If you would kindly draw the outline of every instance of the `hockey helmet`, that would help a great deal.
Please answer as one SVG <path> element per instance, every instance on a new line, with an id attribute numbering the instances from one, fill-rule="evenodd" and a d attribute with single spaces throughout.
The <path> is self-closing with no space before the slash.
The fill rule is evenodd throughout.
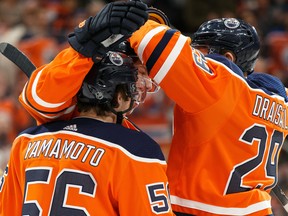
<path id="1" fill-rule="evenodd" d="M 130 45 L 130 43 L 129 42 L 125 40 L 126 41 L 124 41 L 120 43 L 116 46 L 114 47 L 113 51 L 120 52 L 125 54 L 129 56 L 130 57 L 139 59 L 138 58 L 138 56 L 137 55 Z"/>
<path id="2" fill-rule="evenodd" d="M 110 107 L 115 93 L 117 85 L 124 85 L 126 90 L 125 94 L 133 100 L 130 101 L 135 101 L 139 97 L 136 86 L 137 76 L 137 69 L 134 65 L 131 57 L 121 52 L 110 51 L 106 55 L 101 61 L 93 65 L 83 82 L 82 86 L 78 94 L 78 101 L 83 103 L 96 104 L 106 104 Z"/>
<path id="3" fill-rule="evenodd" d="M 235 64 L 239 66 L 242 71 L 245 72 L 252 73 L 259 53 L 260 47 L 259 37 L 255 28 L 242 20 L 234 18 L 222 18 L 220 19 L 214 19 L 203 23 L 199 28 L 194 34 L 192 38 L 192 47 L 203 46 L 207 46 L 209 50 L 209 54 L 213 53 L 217 53 L 222 54 L 226 51 L 230 51 L 233 52 L 236 58 Z"/>

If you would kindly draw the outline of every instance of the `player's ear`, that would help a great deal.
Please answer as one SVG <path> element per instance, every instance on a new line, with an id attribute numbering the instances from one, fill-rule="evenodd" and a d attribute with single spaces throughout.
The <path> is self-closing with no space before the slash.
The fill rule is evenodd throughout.
<path id="1" fill-rule="evenodd" d="M 123 91 L 120 91 L 116 92 L 116 93 L 114 97 L 112 106 L 117 109 L 118 108 L 120 107 L 121 109 L 121 105 L 122 107 L 124 103 L 125 104 L 129 98 L 127 97 Z"/>
<path id="2" fill-rule="evenodd" d="M 231 52 L 227 51 L 229 52 L 225 52 L 224 55 L 224 56 L 230 60 L 230 61 L 235 62 L 236 60 L 236 59 L 235 55 Z"/>

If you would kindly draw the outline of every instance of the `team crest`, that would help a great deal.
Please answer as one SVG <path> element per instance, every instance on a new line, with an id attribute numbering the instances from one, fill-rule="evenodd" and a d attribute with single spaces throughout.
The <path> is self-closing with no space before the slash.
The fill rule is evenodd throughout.
<path id="1" fill-rule="evenodd" d="M 113 64 L 117 66 L 121 66 L 123 63 L 123 59 L 121 55 L 115 52 L 110 52 L 109 55 L 109 59 L 111 62 Z"/>
<path id="2" fill-rule="evenodd" d="M 224 24 L 227 28 L 231 29 L 235 29 L 239 27 L 240 25 L 240 23 L 237 19 L 233 18 L 229 18 L 225 20 L 224 19 Z"/>

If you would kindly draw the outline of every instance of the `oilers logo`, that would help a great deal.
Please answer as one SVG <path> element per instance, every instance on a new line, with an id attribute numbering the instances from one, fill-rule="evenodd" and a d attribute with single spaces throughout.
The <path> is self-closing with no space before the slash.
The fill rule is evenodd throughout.
<path id="1" fill-rule="evenodd" d="M 113 64 L 117 66 L 119 66 L 123 65 L 123 60 L 122 56 L 115 52 L 109 52 L 109 59 L 111 62 Z"/>
<path id="2" fill-rule="evenodd" d="M 224 20 L 224 24 L 227 28 L 231 29 L 235 29 L 239 27 L 240 25 L 240 23 L 237 19 L 233 18 L 229 18 Z"/>

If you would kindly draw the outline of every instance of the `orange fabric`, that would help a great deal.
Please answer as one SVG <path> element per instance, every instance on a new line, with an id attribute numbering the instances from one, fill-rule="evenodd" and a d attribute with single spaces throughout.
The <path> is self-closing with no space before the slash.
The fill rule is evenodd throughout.
<path id="1" fill-rule="evenodd" d="M 3 145 L 8 144 L 12 145 L 13 141 L 18 134 L 20 132 L 28 127 L 30 127 L 32 124 L 31 118 L 25 109 L 17 104 L 17 101 L 15 101 L 11 98 L 7 98 L 7 99 L 0 101 L 0 126 L 0 135 L 2 138 L 3 143 L 0 144 Z"/>
<path id="2" fill-rule="evenodd" d="M 75 95 L 76 95 L 82 84 L 83 79 L 89 71 L 93 64 L 92 59 L 83 57 L 71 48 L 67 48 L 58 54 L 52 62 L 36 69 L 31 76 L 29 81 L 23 90 L 19 98 L 19 100 L 22 104 L 39 124 L 45 123 L 50 121 L 68 119 L 78 115 L 76 108 L 75 110 L 76 99 Z M 34 90 L 32 89 L 34 84 Z"/>
<path id="3" fill-rule="evenodd" d="M 16 136 L 19 131 L 18 132 L 15 126 L 14 128 L 14 118 L 13 113 L 15 104 L 14 104 L 12 100 L 8 99 L 4 100 L 1 100 L 0 103 L 0 114 L 1 118 L 0 123 L 1 123 L 0 128 L 0 134 L 2 138 L 2 142 L 6 142 L 5 143 L 1 143 L 1 147 L 3 145 L 9 144 L 11 145 Z"/>
<path id="4" fill-rule="evenodd" d="M 168 160 L 168 177 L 170 186 L 172 207 L 174 211 L 198 215 L 257 215 L 261 216 L 271 214 L 271 198 L 269 194 L 271 187 L 277 183 L 277 162 L 281 147 L 288 132 L 287 128 L 286 109 L 287 105 L 281 97 L 271 96 L 260 90 L 250 88 L 244 79 L 233 72 L 222 64 L 210 58 L 206 58 L 198 51 L 190 47 L 191 40 L 176 32 L 157 58 L 151 68 L 150 75 L 161 87 L 168 96 L 176 104 L 174 112 L 174 134 Z M 130 40 L 132 46 L 146 64 L 154 50 L 160 47 L 159 40 L 165 37 L 168 32 L 167 27 L 161 29 L 160 25 L 152 21 L 147 21 L 145 25 L 133 34 Z M 271 174 L 267 171 L 275 171 Z"/>
<path id="5" fill-rule="evenodd" d="M 22 134 L 14 141 L 8 166 L 0 183 L 0 215 L 32 215 L 41 210 L 41 215 L 57 215 L 52 211 L 56 210 L 61 215 L 85 215 L 99 215 L 103 216 L 130 215 L 146 216 L 151 215 L 173 215 L 168 199 L 166 168 L 165 160 L 157 158 L 140 157 L 122 147 L 123 144 L 113 143 L 96 136 L 83 135 L 80 131 L 87 131 L 87 123 L 92 131 L 103 130 L 99 134 L 108 133 L 102 128 L 108 129 L 112 127 L 113 133 L 117 135 L 119 125 L 107 123 L 89 123 L 96 120 L 87 120 L 79 118 L 72 123 L 57 122 L 47 125 L 50 129 L 45 134 L 46 126 L 36 128 Z M 140 135 L 134 140 L 126 137 L 131 133 L 126 129 L 122 129 L 121 133 L 129 145 L 133 144 L 137 148 L 143 152 L 148 147 L 161 155 L 161 151 L 158 145 L 147 138 L 144 134 Z M 63 129 L 51 131 L 52 125 L 59 128 L 58 124 L 65 124 Z M 74 132 L 72 126 L 77 127 L 78 131 Z M 146 142 L 141 142 L 141 138 L 145 138 Z"/>

